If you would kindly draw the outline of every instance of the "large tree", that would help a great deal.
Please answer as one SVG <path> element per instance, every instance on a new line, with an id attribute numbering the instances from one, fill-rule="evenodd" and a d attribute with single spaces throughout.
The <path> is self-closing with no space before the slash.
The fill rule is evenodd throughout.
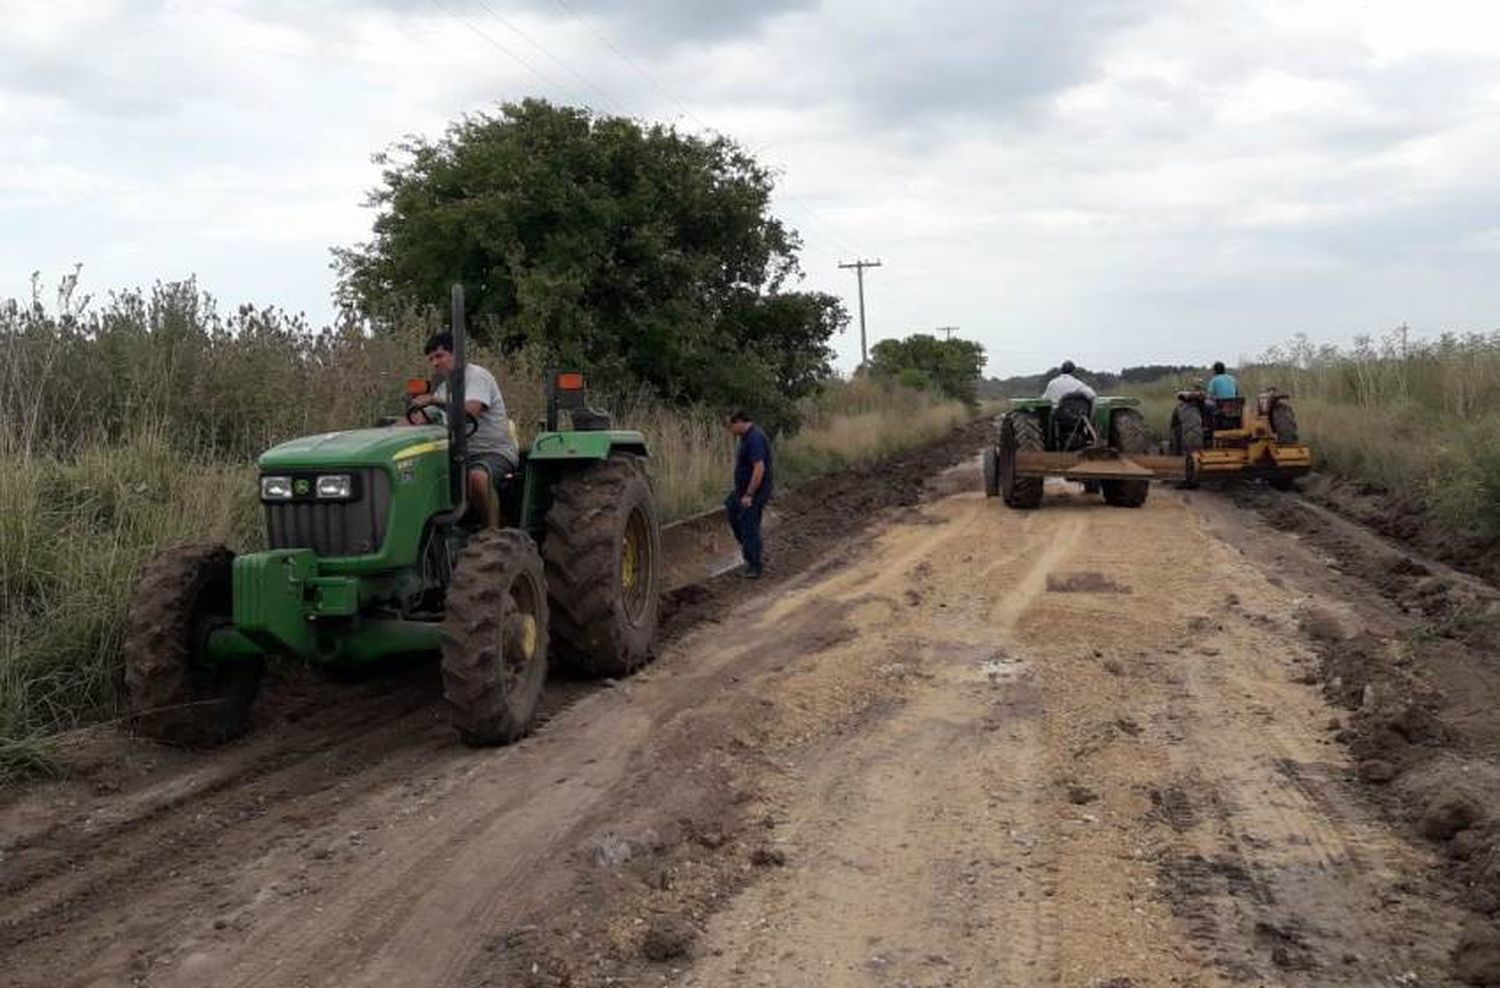
<path id="1" fill-rule="evenodd" d="M 799 276 L 797 235 L 769 213 L 773 175 L 729 138 L 684 135 L 671 128 L 530 100 L 459 120 L 437 141 L 411 137 L 377 158 L 385 172 L 369 203 L 378 210 L 371 242 L 335 252 L 342 304 L 368 317 L 445 298 L 451 281 L 464 283 L 478 332 L 500 348 L 538 347 L 552 359 L 589 368 L 597 379 L 617 387 L 643 384 L 668 401 L 748 404 L 767 419 L 786 421 L 792 403 L 830 373 L 828 340 L 848 319 L 840 302 L 830 295 L 787 290 Z"/>
<path id="2" fill-rule="evenodd" d="M 871 372 L 892 377 L 909 386 L 936 388 L 949 396 L 971 405 L 976 404 L 976 389 L 985 360 L 983 345 L 976 342 L 960 339 L 939 340 L 930 334 L 916 333 L 902 339 L 889 339 L 878 342 L 871 350 Z"/>

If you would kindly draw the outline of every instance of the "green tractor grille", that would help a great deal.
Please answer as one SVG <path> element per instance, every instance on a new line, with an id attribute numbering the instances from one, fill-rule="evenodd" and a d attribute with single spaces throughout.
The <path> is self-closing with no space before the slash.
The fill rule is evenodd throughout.
<path id="1" fill-rule="evenodd" d="M 357 475 L 354 499 L 347 501 L 331 501 L 305 497 L 278 503 L 265 502 L 268 544 L 269 549 L 310 549 L 321 557 L 340 557 L 372 554 L 379 551 L 384 541 L 391 504 L 391 487 L 389 475 L 382 469 L 347 471 Z M 312 478 L 313 474 L 297 473 L 293 480 Z"/>

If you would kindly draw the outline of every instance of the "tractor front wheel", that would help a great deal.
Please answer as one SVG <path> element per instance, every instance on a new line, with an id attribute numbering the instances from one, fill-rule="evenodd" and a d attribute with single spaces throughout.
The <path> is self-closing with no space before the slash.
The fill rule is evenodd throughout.
<path id="1" fill-rule="evenodd" d="M 982 456 L 984 491 L 986 497 L 997 497 L 1000 492 L 999 467 L 999 454 L 997 448 L 993 446 L 986 446 L 983 451 Z"/>
<path id="2" fill-rule="evenodd" d="M 466 745 L 483 746 L 509 743 L 527 734 L 533 723 L 547 675 L 548 609 L 543 563 L 531 536 L 517 529 L 483 530 L 472 537 L 457 558 L 445 603 L 445 616 L 441 627 L 442 677 L 452 723 Z"/>
<path id="3" fill-rule="evenodd" d="M 1144 420 L 1138 411 L 1130 408 L 1115 410 L 1110 423 L 1110 446 L 1126 457 L 1150 452 L 1150 435 Z M 1104 500 L 1109 505 L 1123 507 L 1141 507 L 1149 495 L 1150 480 L 1103 480 L 1101 486 Z"/>
<path id="4" fill-rule="evenodd" d="M 1006 505 L 1014 509 L 1030 510 L 1039 507 L 1042 500 L 1044 478 L 1017 476 L 1016 461 L 1017 452 L 1042 452 L 1046 449 L 1039 417 L 1031 413 L 1016 411 L 1008 414 L 1002 419 L 1000 444 L 998 456 L 1000 493 Z"/>
<path id="5" fill-rule="evenodd" d="M 575 674 L 591 678 L 624 676 L 650 659 L 659 615 L 661 542 L 659 521 L 652 486 L 642 457 L 618 452 L 609 458 L 561 477 L 554 487 L 552 504 L 547 513 L 544 548 L 556 658 Z"/>
<path id="6" fill-rule="evenodd" d="M 232 552 L 220 544 L 189 544 L 167 548 L 144 567 L 124 620 L 123 651 L 128 723 L 138 732 L 167 743 L 190 747 L 210 747 L 245 732 L 264 669 L 263 657 L 246 658 L 211 666 L 205 658 L 207 639 L 215 629 L 229 626 L 232 614 Z"/>

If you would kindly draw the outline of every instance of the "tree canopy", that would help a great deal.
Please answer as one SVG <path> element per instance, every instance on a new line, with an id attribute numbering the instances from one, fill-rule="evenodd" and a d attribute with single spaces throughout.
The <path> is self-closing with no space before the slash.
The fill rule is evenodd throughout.
<path id="1" fill-rule="evenodd" d="M 951 397 L 971 405 L 976 402 L 976 389 L 985 360 L 983 345 L 976 342 L 960 339 L 939 340 L 930 334 L 917 333 L 900 340 L 892 339 L 879 341 L 871 350 L 870 361 L 872 373 L 893 377 L 907 386 L 936 389 Z"/>
<path id="2" fill-rule="evenodd" d="M 841 303 L 831 295 L 788 290 L 800 276 L 797 235 L 769 212 L 773 175 L 729 138 L 686 135 L 669 128 L 528 99 L 453 123 L 439 141 L 411 137 L 376 158 L 385 170 L 368 203 L 378 210 L 370 242 L 335 252 L 342 305 L 378 323 L 381 312 L 443 300 L 452 281 L 464 283 L 478 336 L 505 351 L 534 346 L 555 362 L 583 367 L 614 388 L 643 386 L 670 402 L 745 405 L 771 424 L 786 424 L 794 401 L 831 373 L 828 339 L 848 321 Z"/>

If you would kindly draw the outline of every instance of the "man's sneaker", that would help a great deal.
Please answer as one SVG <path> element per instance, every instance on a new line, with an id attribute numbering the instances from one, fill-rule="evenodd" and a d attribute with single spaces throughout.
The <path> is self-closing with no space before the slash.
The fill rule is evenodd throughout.
<path id="1" fill-rule="evenodd" d="M 762 570 L 758 569 L 750 569 L 748 568 L 742 571 L 743 578 L 753 580 L 759 580 L 762 576 Z"/>

